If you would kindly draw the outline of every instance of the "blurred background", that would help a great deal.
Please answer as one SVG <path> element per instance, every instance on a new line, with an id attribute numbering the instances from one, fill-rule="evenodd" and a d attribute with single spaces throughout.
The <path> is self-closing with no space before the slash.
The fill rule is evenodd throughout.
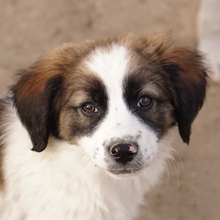
<path id="1" fill-rule="evenodd" d="M 197 19 L 200 7 L 200 0 L 129 0 L 121 0 L 117 1 L 107 0 L 86 0 L 82 1 L 76 0 L 0 0 L 0 97 L 6 95 L 7 87 L 13 83 L 13 75 L 19 70 L 25 68 L 38 59 L 41 54 L 48 50 L 65 42 L 78 42 L 87 39 L 94 39 L 107 36 L 130 32 L 141 34 L 166 32 L 171 33 L 177 44 L 197 49 L 198 41 L 198 28 Z M 207 98 L 204 107 L 193 125 L 193 131 L 190 146 L 183 145 L 179 138 L 174 146 L 179 155 L 177 160 L 169 164 L 169 170 L 162 180 L 160 184 L 147 195 L 146 207 L 141 208 L 140 219 L 146 220 L 219 220 L 220 210 L 220 83 L 209 80 Z"/>

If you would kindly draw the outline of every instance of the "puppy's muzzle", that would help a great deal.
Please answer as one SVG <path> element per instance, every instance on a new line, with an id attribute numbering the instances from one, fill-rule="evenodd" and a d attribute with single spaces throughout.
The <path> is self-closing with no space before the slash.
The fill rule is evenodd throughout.
<path id="1" fill-rule="evenodd" d="M 110 149 L 110 155 L 117 161 L 115 162 L 122 163 L 124 165 L 130 161 L 132 161 L 135 156 L 137 155 L 138 151 L 138 146 L 134 144 L 126 143 L 122 143 L 120 144 L 116 144 L 111 146 Z"/>

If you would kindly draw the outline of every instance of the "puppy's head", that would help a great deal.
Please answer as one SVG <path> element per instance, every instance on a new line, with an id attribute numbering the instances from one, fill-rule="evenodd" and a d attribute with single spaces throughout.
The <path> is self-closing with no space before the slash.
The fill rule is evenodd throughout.
<path id="1" fill-rule="evenodd" d="M 49 136 L 51 135 L 75 145 L 82 147 L 85 153 L 89 155 L 94 164 L 115 174 L 135 172 L 149 165 L 158 153 L 160 143 L 166 136 L 168 131 L 177 124 L 181 138 L 185 142 L 189 144 L 191 125 L 203 103 L 206 86 L 206 74 L 199 54 L 183 48 L 178 48 L 171 45 L 167 37 L 163 36 L 151 37 L 137 37 L 130 35 L 124 36 L 76 45 L 66 45 L 53 51 L 43 58 L 30 68 L 22 72 L 17 83 L 12 89 L 14 97 L 14 102 L 20 119 L 29 132 L 33 145 L 33 150 L 40 152 L 46 148 Z"/>

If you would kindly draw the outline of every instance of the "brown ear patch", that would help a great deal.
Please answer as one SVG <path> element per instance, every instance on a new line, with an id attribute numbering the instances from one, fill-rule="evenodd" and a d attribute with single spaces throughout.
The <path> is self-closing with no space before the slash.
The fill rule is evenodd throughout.
<path id="1" fill-rule="evenodd" d="M 189 143 L 191 130 L 191 125 L 203 104 L 205 98 L 207 81 L 206 80 L 206 70 L 204 66 L 202 61 L 202 57 L 196 52 L 191 51 L 183 48 L 174 48 L 174 49 L 162 55 L 162 64 L 164 69 L 169 75 L 169 77 L 172 83 L 172 87 L 174 92 L 175 114 L 176 120 L 177 121 L 180 134 L 184 142 Z"/>
<path id="2" fill-rule="evenodd" d="M 47 144 L 49 135 L 51 131 L 51 125 L 52 121 L 52 117 L 55 113 L 54 101 L 56 96 L 61 92 L 63 77 L 60 75 L 53 75 L 52 78 L 45 78 L 41 77 L 37 78 L 32 72 L 26 77 L 22 77 L 18 84 L 13 87 L 14 99 L 14 103 L 17 109 L 18 114 L 22 122 L 26 127 L 28 131 L 32 141 L 33 145 L 33 150 L 40 152 L 40 151 L 44 150 Z"/>
<path id="3" fill-rule="evenodd" d="M 33 150 L 38 151 L 42 151 L 46 147 L 48 139 L 50 132 L 52 108 L 53 100 L 56 95 L 57 91 L 61 88 L 63 79 L 62 73 L 64 66 L 52 61 L 51 57 L 38 61 L 35 65 L 20 73 L 18 82 L 12 88 L 12 92 L 14 101 L 17 111 L 22 123 L 26 126 L 32 141 L 33 145 Z"/>

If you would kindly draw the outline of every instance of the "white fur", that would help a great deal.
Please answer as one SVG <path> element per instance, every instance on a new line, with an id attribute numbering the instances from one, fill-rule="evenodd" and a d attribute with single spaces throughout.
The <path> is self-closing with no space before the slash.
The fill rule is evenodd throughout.
<path id="1" fill-rule="evenodd" d="M 111 50 L 106 50 L 102 48 L 99 48 L 89 56 L 89 60 L 85 63 L 93 73 L 100 77 L 107 89 L 109 100 L 108 114 L 107 115 L 96 132 L 90 137 L 86 137 L 82 138 L 81 143 L 82 146 L 93 159 L 94 151 L 97 154 L 94 163 L 103 168 L 108 169 L 108 165 L 105 161 L 106 158 L 104 154 L 106 150 L 103 146 L 104 143 L 110 143 L 112 139 L 125 139 L 129 136 L 132 142 L 136 142 L 140 147 L 139 155 L 143 157 L 142 161 L 139 162 L 145 166 L 146 166 L 150 163 L 156 154 L 158 147 L 158 139 L 154 131 L 145 124 L 140 121 L 127 107 L 123 97 L 123 80 L 128 72 L 130 60 L 129 52 L 127 48 L 120 45 L 113 44 Z"/>
<path id="2" fill-rule="evenodd" d="M 6 126 L 6 137 L 4 141 L 5 146 L 4 151 L 3 169 L 6 184 L 5 185 L 4 194 L 0 195 L 0 220 L 60 220 L 62 219 L 69 220 L 133 220 L 139 215 L 139 204 L 144 203 L 144 195 L 147 190 L 155 184 L 166 166 L 166 160 L 171 158 L 170 138 L 169 134 L 159 141 L 153 131 L 130 112 L 124 102 L 122 91 L 122 81 L 127 71 L 129 60 L 129 51 L 125 48 L 120 46 L 114 45 L 111 51 L 107 52 L 98 48 L 85 62 L 90 70 L 101 78 L 106 86 L 109 97 L 110 96 L 108 113 L 91 137 L 87 137 L 79 138 L 79 145 L 71 145 L 68 143 L 51 137 L 47 147 L 43 152 L 39 153 L 31 151 L 32 143 L 26 130 L 22 125 L 16 113 L 12 106 L 8 110 L 8 118 L 10 118 Z M 131 174 L 115 176 L 107 171 L 109 164 L 105 161 L 106 157 L 105 150 L 103 146 L 104 142 L 110 142 L 112 138 L 126 138 L 127 136 L 138 141 L 140 149 L 139 154 L 142 154 L 143 158 L 141 162 L 146 167 L 135 174 Z"/>

